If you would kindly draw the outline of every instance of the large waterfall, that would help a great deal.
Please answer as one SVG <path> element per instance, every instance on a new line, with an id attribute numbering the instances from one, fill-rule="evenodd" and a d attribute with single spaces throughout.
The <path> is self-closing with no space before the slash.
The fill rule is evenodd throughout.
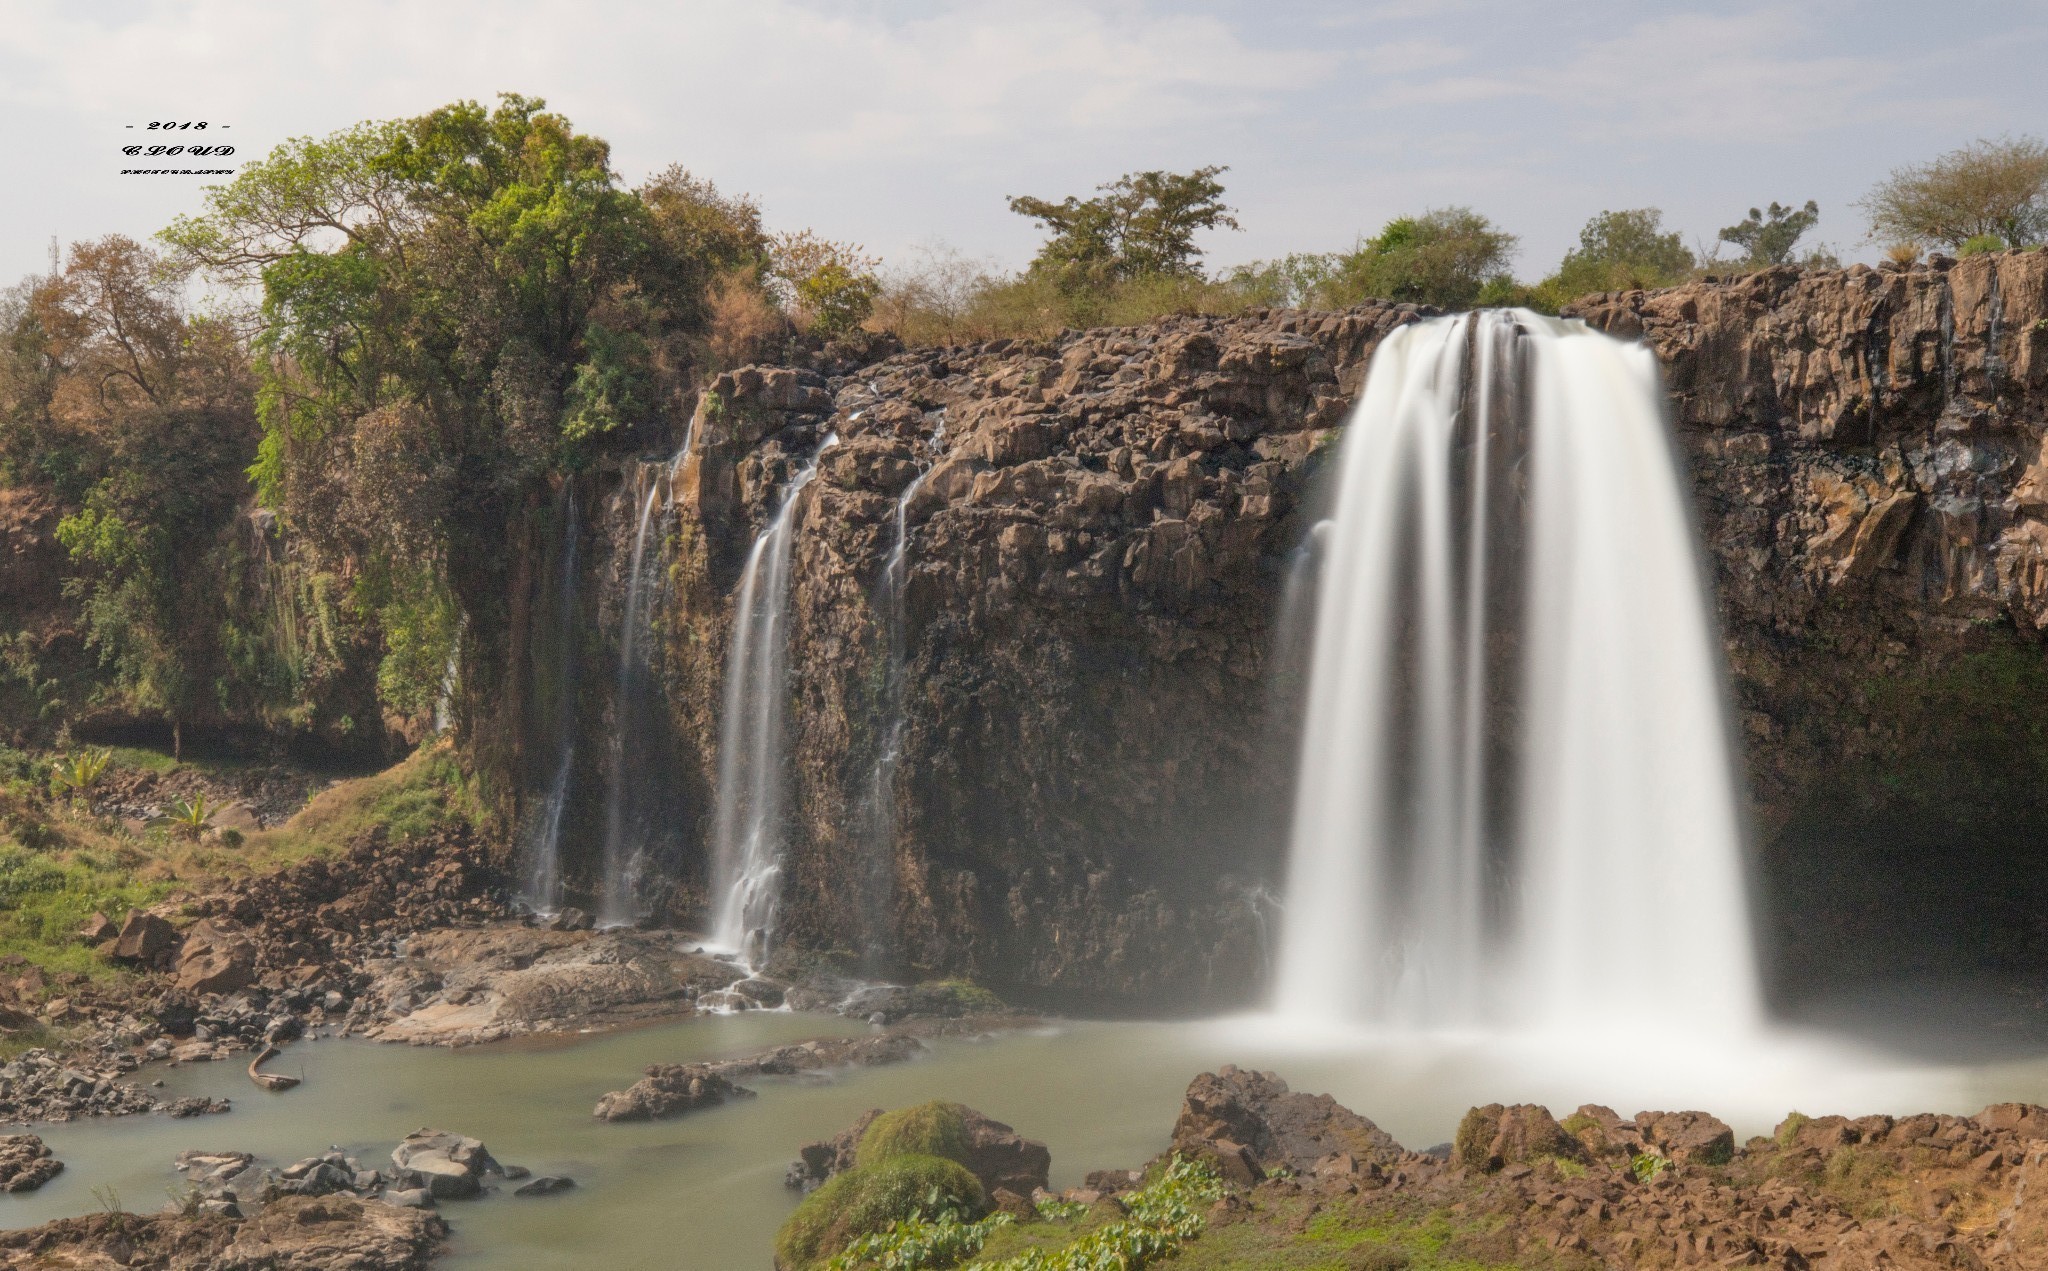
<path id="1" fill-rule="evenodd" d="M 1276 1004 L 1286 1016 L 1407 1027 L 1585 1027 L 1679 1017 L 1699 1027 L 1742 1027 L 1758 1012 L 1741 851 L 1741 826 L 1714 627 L 1654 359 L 1648 349 L 1525 311 L 1488 311 L 1401 327 L 1378 348 L 1340 453 L 1336 513 L 1323 544 Z"/>
<path id="2" fill-rule="evenodd" d="M 756 538 L 746 564 L 734 614 L 721 717 L 712 898 L 715 908 L 713 940 L 758 963 L 766 959 L 779 903 L 785 814 L 784 730 L 790 563 L 800 496 L 816 474 L 820 458 L 838 439 L 828 435 L 818 451 L 790 482 L 771 522 Z"/>

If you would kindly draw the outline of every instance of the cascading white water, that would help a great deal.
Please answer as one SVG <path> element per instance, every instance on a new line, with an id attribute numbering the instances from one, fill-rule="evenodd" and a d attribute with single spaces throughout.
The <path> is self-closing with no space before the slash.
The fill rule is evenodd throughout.
<path id="1" fill-rule="evenodd" d="M 1696 1027 L 1742 1028 L 1757 1018 L 1757 985 L 1741 862 L 1741 828 L 1715 635 L 1654 358 L 1646 348 L 1524 311 L 1487 311 L 1401 327 L 1380 345 L 1342 445 L 1335 519 L 1322 555 L 1277 993 L 1279 1011 L 1303 1019 L 1420 1027 L 1588 1027 L 1678 1016 Z"/>
<path id="2" fill-rule="evenodd" d="M 627 596 L 620 633 L 611 764 L 606 796 L 606 820 L 598 920 L 601 925 L 626 925 L 638 918 L 637 886 L 640 854 L 629 840 L 626 803 L 629 784 L 637 778 L 630 715 L 637 708 L 639 681 L 644 675 L 644 656 L 641 646 L 644 593 L 646 589 L 646 548 L 661 483 L 649 480 L 640 508 L 627 571 Z"/>
<path id="3" fill-rule="evenodd" d="M 712 939 L 757 964 L 766 960 L 779 902 L 785 812 L 783 735 L 786 704 L 787 618 L 790 562 L 800 496 L 815 476 L 823 453 L 838 442 L 833 433 L 790 482 L 773 519 L 757 537 L 749 554 L 734 612 L 732 642 L 727 662 L 720 741 L 712 896 L 716 907 Z"/>
<path id="4" fill-rule="evenodd" d="M 554 695 L 555 768 L 542 802 L 527 831 L 527 864 L 524 898 L 534 910 L 545 913 L 557 912 L 562 902 L 560 839 L 573 768 L 575 734 L 574 721 L 576 668 L 574 619 L 579 531 L 577 503 L 573 487 L 566 493 L 557 595 Z"/>

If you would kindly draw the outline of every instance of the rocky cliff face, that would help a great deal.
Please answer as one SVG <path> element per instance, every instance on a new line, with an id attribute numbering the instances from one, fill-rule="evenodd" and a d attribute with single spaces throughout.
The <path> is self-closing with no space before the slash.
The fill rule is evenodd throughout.
<path id="1" fill-rule="evenodd" d="M 835 435 L 798 507 L 789 632 L 789 817 L 784 942 L 866 956 L 899 973 L 965 972 L 1002 989 L 1148 1003 L 1246 1000 L 1263 981 L 1271 896 L 1282 876 L 1292 738 L 1272 722 L 1276 620 L 1288 561 L 1314 519 L 1318 480 L 1379 338 L 1425 311 L 1370 305 L 1341 313 L 1274 312 L 905 354 L 859 369 L 751 368 L 722 377 L 705 396 L 656 529 L 662 591 L 650 668 L 665 708 L 637 755 L 660 757 L 656 901 L 678 918 L 702 913 L 730 607 L 749 548 L 795 472 Z M 1581 315 L 1598 328 L 1648 341 L 1664 362 L 1713 567 L 1759 807 L 1760 878 L 1782 956 L 1804 979 L 1864 969 L 1936 968 L 1935 948 L 1961 949 L 1968 965 L 2041 965 L 2048 952 L 2034 926 L 2048 871 L 2026 863 L 2035 815 L 2048 813 L 2047 679 L 2035 639 L 2048 620 L 2048 254 L 2026 252 L 1897 272 L 1776 270 L 1731 282 L 1594 298 Z M 616 511 L 595 538 L 596 613 L 620 613 L 627 530 Z M 900 511 L 907 534 L 900 611 L 882 585 Z M 613 703 L 585 709 L 593 732 L 615 727 Z"/>
<path id="2" fill-rule="evenodd" d="M 2039 642 L 2048 606 L 2048 251 L 1970 257 L 1901 271 L 1765 272 L 1739 281 L 1599 298 L 1583 307 L 1592 326 L 1649 342 L 1665 365 L 1679 435 L 1690 454 L 1758 799 L 1760 864 L 1783 973 L 1796 977 L 1996 968 L 2038 970 L 2048 958 L 2041 912 L 2048 885 L 2038 832 L 2048 814 L 2048 753 L 2041 724 L 2048 691 Z"/>

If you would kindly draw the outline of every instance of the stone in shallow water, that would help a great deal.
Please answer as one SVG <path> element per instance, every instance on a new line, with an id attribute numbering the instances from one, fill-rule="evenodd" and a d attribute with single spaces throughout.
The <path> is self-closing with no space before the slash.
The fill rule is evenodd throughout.
<path id="1" fill-rule="evenodd" d="M 63 1170 L 64 1166 L 38 1136 L 31 1134 L 0 1136 L 0 1190 L 18 1192 L 35 1190 Z"/>
<path id="2" fill-rule="evenodd" d="M 575 1186 L 573 1179 L 560 1176 L 541 1176 L 515 1189 L 515 1196 L 539 1196 L 552 1194 L 570 1189 Z"/>

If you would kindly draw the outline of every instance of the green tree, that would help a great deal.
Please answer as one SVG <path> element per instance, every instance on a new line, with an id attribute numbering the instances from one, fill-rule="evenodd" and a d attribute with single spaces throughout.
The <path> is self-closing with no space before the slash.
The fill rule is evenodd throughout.
<path id="1" fill-rule="evenodd" d="M 1871 238 L 1879 242 L 1924 247 L 1936 244 L 1958 249 L 1968 241 L 1990 235 L 2013 247 L 2034 246 L 2048 237 L 2048 146 L 2033 136 L 1994 140 L 1982 139 L 1925 163 L 1897 168 L 1858 204 L 1869 217 Z"/>
<path id="2" fill-rule="evenodd" d="M 1454 206 L 1391 220 L 1377 235 L 1331 261 L 1329 278 L 1316 287 L 1318 299 L 1327 305 L 1349 305 L 1370 298 L 1431 304 L 1448 308 L 1471 307 L 1490 286 L 1505 281 L 1518 239 L 1470 208 Z"/>
<path id="3" fill-rule="evenodd" d="M 804 329 L 829 337 L 855 329 L 870 316 L 883 289 L 876 271 L 880 261 L 866 255 L 859 245 L 833 242 L 807 230 L 773 236 L 769 243 L 770 269 L 783 308 Z"/>
<path id="4" fill-rule="evenodd" d="M 1603 212 L 1582 226 L 1579 245 L 1564 257 L 1557 272 L 1538 285 L 1536 292 L 1543 307 L 1554 309 L 1577 297 L 1598 292 L 1669 286 L 1686 279 L 1695 267 L 1695 259 L 1678 232 L 1663 230 L 1661 211 L 1653 207 Z"/>
<path id="5" fill-rule="evenodd" d="M 636 192 L 620 188 L 606 146 L 533 98 L 505 93 L 493 109 L 463 101 L 405 121 L 363 125 L 321 140 L 295 139 L 209 193 L 204 214 L 177 221 L 162 237 L 188 259 L 220 275 L 259 282 L 263 441 L 253 470 L 261 497 L 349 588 L 349 608 L 384 634 L 386 700 L 429 699 L 460 612 L 494 631 L 505 602 L 502 541 L 526 494 L 550 473 L 585 466 L 606 446 L 628 445 L 680 406 L 707 318 L 706 289 L 720 271 L 763 264 L 766 250 L 756 208 L 673 169 Z"/>
<path id="6" fill-rule="evenodd" d="M 1068 288 L 1099 288 L 1146 276 L 1199 277 L 1201 250 L 1193 240 L 1198 231 L 1220 228 L 1239 229 L 1232 210 L 1221 202 L 1225 187 L 1216 179 L 1227 167 L 1210 165 L 1185 174 L 1155 170 L 1126 175 L 1100 187 L 1097 196 L 1086 200 L 1072 195 L 1057 203 L 1029 196 L 1012 196 L 1007 202 L 1012 211 L 1036 220 L 1050 235 L 1030 266 L 1031 273 L 1051 277 Z"/>
<path id="7" fill-rule="evenodd" d="M 220 540 L 247 488 L 241 472 L 254 450 L 253 396 L 243 351 L 225 324 L 186 313 L 178 275 L 151 251 L 119 235 L 74 245 L 62 272 L 30 284 L 10 313 L 7 364 L 0 371 L 0 414 L 9 425 L 0 438 L 0 463 L 11 481 L 45 490 L 63 511 L 55 531 L 73 563 L 64 593 L 78 604 L 84 638 L 111 678 L 101 689 L 109 703 L 164 717 L 180 740 L 184 723 L 209 710 L 223 662 L 218 638 L 226 601 L 218 584 Z"/>
<path id="8" fill-rule="evenodd" d="M 1752 208 L 1745 219 L 1718 231 L 1718 240 L 1739 247 L 1744 252 L 1743 263 L 1759 268 L 1788 262 L 1798 241 L 1819 220 L 1817 202 L 1808 199 L 1803 208 L 1795 209 L 1773 201 L 1766 210 Z"/>

